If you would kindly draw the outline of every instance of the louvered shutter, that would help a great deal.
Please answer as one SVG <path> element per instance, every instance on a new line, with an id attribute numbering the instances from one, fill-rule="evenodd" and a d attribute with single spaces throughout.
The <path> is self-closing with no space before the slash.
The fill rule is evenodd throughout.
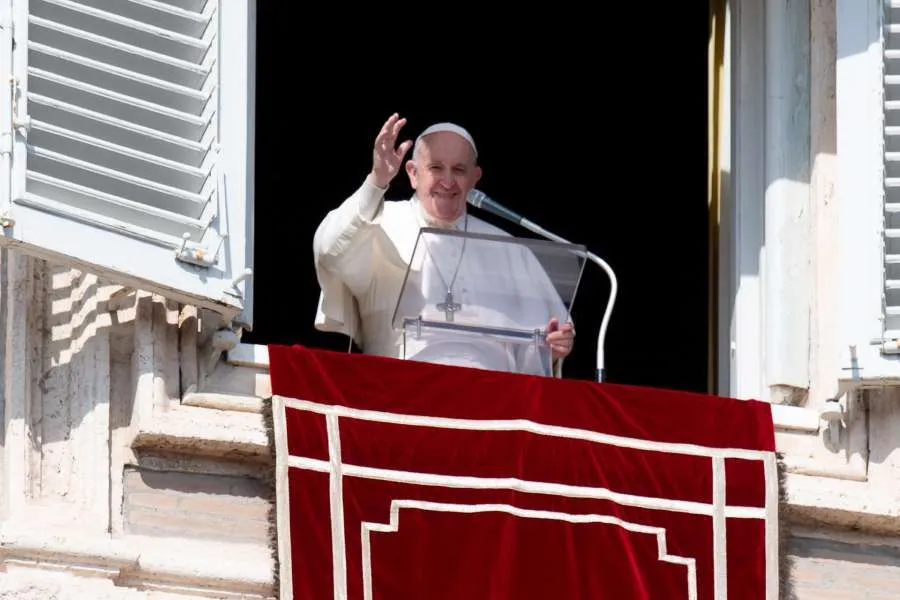
<path id="1" fill-rule="evenodd" d="M 249 325 L 252 255 L 253 38 L 253 6 L 245 0 L 13 0 L 12 163 L 11 202 L 2 216 L 7 219 L 4 239 L 40 256 L 66 259 L 116 280 L 225 313 Z"/>
<path id="2" fill-rule="evenodd" d="M 884 3 L 883 54 L 883 70 L 884 142 L 884 234 L 884 340 L 900 340 L 900 2 L 889 1 Z"/>

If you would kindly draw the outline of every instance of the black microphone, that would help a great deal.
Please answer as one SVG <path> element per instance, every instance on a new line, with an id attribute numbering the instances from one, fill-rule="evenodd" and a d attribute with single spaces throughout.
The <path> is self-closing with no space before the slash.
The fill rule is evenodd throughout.
<path id="1" fill-rule="evenodd" d="M 472 189 L 467 196 L 467 202 L 476 208 L 480 208 L 523 227 L 547 239 L 564 244 L 572 244 L 569 241 L 541 227 L 495 201 L 480 190 Z M 609 322 L 616 299 L 618 286 L 616 276 L 608 263 L 592 252 L 586 250 L 585 257 L 601 267 L 610 279 L 611 286 L 610 295 L 598 335 L 596 365 L 596 380 L 602 383 L 605 379 L 605 338 Z"/>

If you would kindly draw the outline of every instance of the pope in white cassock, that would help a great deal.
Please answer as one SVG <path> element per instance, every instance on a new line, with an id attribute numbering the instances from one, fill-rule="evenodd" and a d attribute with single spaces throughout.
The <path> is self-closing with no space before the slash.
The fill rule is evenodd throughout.
<path id="1" fill-rule="evenodd" d="M 393 318 L 402 293 L 401 308 L 435 319 L 445 319 L 520 330 L 546 329 L 545 344 L 556 367 L 572 351 L 575 329 L 565 318 L 568 313 L 544 269 L 528 249 L 517 244 L 478 241 L 477 237 L 425 235 L 418 237 L 423 227 L 510 238 L 508 233 L 468 213 L 467 196 L 481 178 L 475 142 L 466 130 L 449 122 L 429 126 L 416 140 L 412 158 L 404 165 L 414 192 L 412 199 L 386 202 L 383 196 L 413 144 L 409 139 L 396 147 L 397 138 L 406 121 L 395 114 L 388 119 L 375 140 L 372 169 L 358 190 L 325 217 L 314 235 L 314 260 L 321 293 L 315 323 L 318 330 L 344 333 L 354 339 L 364 353 L 485 369 L 539 374 L 545 371 L 533 344 L 508 343 L 490 335 L 462 336 L 454 332 L 431 332 L 420 337 L 405 335 Z M 409 269 L 410 281 L 404 282 Z"/>

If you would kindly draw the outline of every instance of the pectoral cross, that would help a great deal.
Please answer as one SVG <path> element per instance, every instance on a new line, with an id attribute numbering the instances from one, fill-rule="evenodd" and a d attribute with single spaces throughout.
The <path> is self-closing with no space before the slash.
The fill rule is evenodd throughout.
<path id="1" fill-rule="evenodd" d="M 462 308 L 459 303 L 455 303 L 452 291 L 448 291 L 445 297 L 445 301 L 437 304 L 437 309 L 445 312 L 445 319 L 449 322 L 454 321 L 454 313 Z"/>

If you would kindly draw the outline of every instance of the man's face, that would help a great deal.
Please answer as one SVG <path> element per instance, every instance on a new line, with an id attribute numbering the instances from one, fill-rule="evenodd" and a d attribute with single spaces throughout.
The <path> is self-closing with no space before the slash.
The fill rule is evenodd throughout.
<path id="1" fill-rule="evenodd" d="M 411 184 L 425 211 L 433 219 L 445 222 L 452 222 L 463 214 L 468 193 L 477 183 L 481 176 L 481 169 L 476 164 L 473 149 L 465 139 L 451 132 L 437 132 L 424 137 L 418 154 L 405 165 Z"/>

